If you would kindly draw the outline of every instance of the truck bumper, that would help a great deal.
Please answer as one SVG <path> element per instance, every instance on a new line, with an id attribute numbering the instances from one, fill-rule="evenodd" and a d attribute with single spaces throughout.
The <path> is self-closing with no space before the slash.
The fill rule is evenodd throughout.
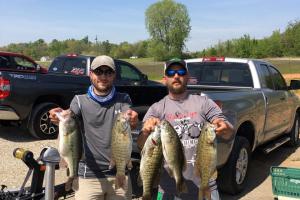
<path id="1" fill-rule="evenodd" d="M 5 106 L 0 106 L 0 120 L 19 120 L 20 118 L 17 114 L 12 108 Z"/>

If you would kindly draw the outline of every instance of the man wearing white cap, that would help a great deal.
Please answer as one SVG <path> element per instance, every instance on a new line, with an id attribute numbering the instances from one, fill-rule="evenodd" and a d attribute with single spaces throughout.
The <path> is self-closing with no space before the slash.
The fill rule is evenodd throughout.
<path id="1" fill-rule="evenodd" d="M 131 101 L 128 94 L 117 92 L 113 84 L 116 74 L 116 68 L 113 58 L 103 55 L 95 58 L 91 64 L 90 75 L 91 85 L 88 90 L 87 94 L 80 95 L 76 95 L 71 102 L 69 110 L 73 112 L 81 121 L 83 126 L 83 130 L 82 134 L 84 155 L 79 165 L 78 176 L 79 174 L 79 189 L 75 194 L 75 199 L 97 199 L 101 200 L 112 199 L 118 200 L 131 199 L 132 189 L 130 177 L 126 176 L 127 183 L 121 188 L 115 189 L 115 177 L 116 173 L 115 169 L 109 169 L 111 153 L 111 132 L 115 117 L 117 112 L 126 112 L 130 117 L 130 125 L 135 128 L 138 120 L 136 112 L 130 109 Z M 55 108 L 50 111 L 50 120 L 56 124 L 59 120 L 55 113 L 63 110 L 60 108 Z"/>

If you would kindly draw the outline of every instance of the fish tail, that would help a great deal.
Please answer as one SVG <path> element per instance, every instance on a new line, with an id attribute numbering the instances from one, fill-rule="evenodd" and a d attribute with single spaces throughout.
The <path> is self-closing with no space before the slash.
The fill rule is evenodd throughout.
<path id="1" fill-rule="evenodd" d="M 78 191 L 79 187 L 79 179 L 80 178 L 76 177 L 73 179 L 72 186 L 73 191 Z"/>
<path id="2" fill-rule="evenodd" d="M 211 200 L 211 192 L 209 186 L 208 188 L 202 189 L 200 187 L 198 195 L 198 200 Z"/>
<path id="3" fill-rule="evenodd" d="M 204 191 L 204 195 L 206 200 L 211 200 L 211 191 L 209 187 L 205 190 Z"/>
<path id="4" fill-rule="evenodd" d="M 143 194 L 142 200 L 151 200 L 152 198 L 150 193 L 146 193 L 148 194 Z"/>
<path id="5" fill-rule="evenodd" d="M 128 171 L 129 169 L 130 171 L 133 167 L 132 162 L 130 159 L 127 164 Z"/>
<path id="6" fill-rule="evenodd" d="M 115 185 L 116 189 L 123 188 L 124 188 L 125 184 L 125 180 L 126 178 L 124 174 L 117 174 L 116 176 Z"/>
<path id="7" fill-rule="evenodd" d="M 65 183 L 65 191 L 71 191 L 69 190 L 73 189 L 73 185 L 74 181 L 76 182 L 77 181 L 78 182 L 78 177 L 68 177 L 67 181 Z M 78 186 L 77 188 L 78 191 Z M 78 183 L 76 184 L 78 185 Z"/>
<path id="8" fill-rule="evenodd" d="M 183 181 L 177 183 L 176 185 L 176 189 L 178 194 L 183 193 L 187 193 L 188 191 L 187 186 L 183 178 Z"/>

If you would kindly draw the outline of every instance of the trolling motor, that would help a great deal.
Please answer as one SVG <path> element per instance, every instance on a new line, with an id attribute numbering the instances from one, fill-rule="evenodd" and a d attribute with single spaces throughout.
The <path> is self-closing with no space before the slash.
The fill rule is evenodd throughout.
<path id="1" fill-rule="evenodd" d="M 46 172 L 45 191 L 45 200 L 50 200 L 54 199 L 54 193 L 55 175 L 55 166 L 59 164 L 60 160 L 60 156 L 58 150 L 54 148 L 50 147 L 43 153 L 41 160 L 42 159 L 43 162 L 46 163 Z"/>
<path id="2" fill-rule="evenodd" d="M 21 160 L 26 164 L 29 169 L 21 187 L 18 191 L 14 191 L 14 192 L 6 190 L 6 186 L 3 185 L 0 191 L 0 199 L 9 200 L 23 200 L 27 199 L 34 200 L 38 200 L 42 199 L 49 200 L 55 200 L 61 197 L 65 197 L 73 193 L 73 191 L 65 191 L 65 184 L 54 185 L 55 181 L 55 170 L 60 168 L 59 167 L 60 156 L 56 148 L 48 147 L 42 150 L 39 157 L 35 160 L 32 152 L 28 150 L 21 148 L 16 148 L 13 152 L 14 157 Z M 25 186 L 33 171 L 31 186 L 25 190 Z M 43 186 L 44 175 L 45 177 L 45 189 Z"/>
<path id="3" fill-rule="evenodd" d="M 26 150 L 22 148 L 16 148 L 13 152 L 13 156 L 18 159 L 22 160 L 28 167 L 29 169 L 21 187 L 18 194 L 16 199 L 20 199 L 21 195 L 23 194 L 25 185 L 29 178 L 33 170 L 31 185 L 29 193 L 30 193 L 34 200 L 38 200 L 42 198 L 43 190 L 43 184 L 44 174 L 46 169 L 45 165 L 39 162 L 41 156 L 36 160 L 35 160 L 32 152 L 28 150 Z M 47 149 L 48 148 L 44 148 L 39 155 L 43 155 L 43 154 Z"/>

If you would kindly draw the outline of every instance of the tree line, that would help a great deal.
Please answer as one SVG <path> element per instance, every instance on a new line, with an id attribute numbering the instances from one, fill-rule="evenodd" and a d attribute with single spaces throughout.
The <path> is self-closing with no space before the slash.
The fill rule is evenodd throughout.
<path id="1" fill-rule="evenodd" d="M 224 42 L 219 42 L 215 45 L 211 47 L 198 52 L 194 52 L 193 56 L 199 57 L 208 56 L 225 56 L 230 57 L 251 58 L 264 58 L 269 57 L 300 56 L 300 21 L 295 21 L 289 23 L 285 31 L 281 33 L 280 30 L 273 31 L 272 35 L 263 39 L 259 39 L 251 38 L 250 35 L 246 34 L 241 37 L 237 39 L 228 40 Z"/>
<path id="2" fill-rule="evenodd" d="M 148 56 L 147 51 L 148 41 L 142 41 L 131 44 L 127 42 L 123 42 L 119 44 L 114 44 L 108 41 L 92 42 L 89 40 L 88 35 L 82 39 L 78 40 L 74 39 L 68 39 L 60 41 L 55 39 L 50 42 L 51 43 L 46 43 L 43 39 L 39 39 L 33 42 L 23 43 L 13 43 L 6 46 L 0 48 L 0 50 L 4 51 L 15 52 L 21 53 L 29 56 L 38 61 L 41 57 L 46 56 L 53 58 L 59 55 L 71 53 L 81 54 L 88 55 L 103 55 L 103 54 L 112 56 L 116 58 L 128 58 L 131 56 L 144 57 Z"/>

